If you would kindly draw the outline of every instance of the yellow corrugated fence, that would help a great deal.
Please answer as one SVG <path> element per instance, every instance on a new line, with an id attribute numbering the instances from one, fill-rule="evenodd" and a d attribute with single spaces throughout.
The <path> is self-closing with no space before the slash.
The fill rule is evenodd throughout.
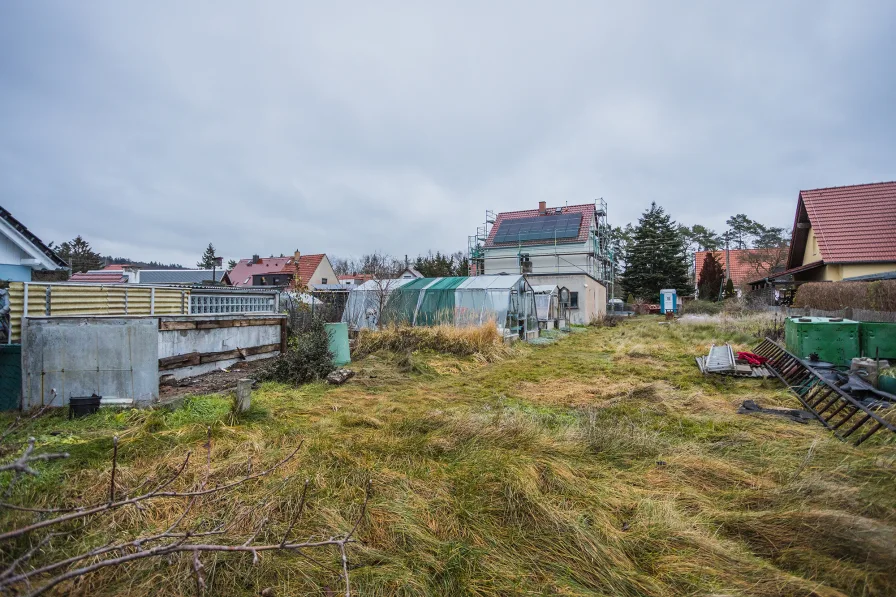
<path id="1" fill-rule="evenodd" d="M 190 309 L 190 288 L 176 288 L 144 287 L 121 285 L 57 284 L 28 283 L 28 315 L 38 316 L 101 315 L 169 315 L 188 314 Z M 9 289 L 11 338 L 14 343 L 21 341 L 21 320 L 25 313 L 25 282 L 12 282 Z M 47 307 L 47 292 L 50 288 L 49 313 Z"/>

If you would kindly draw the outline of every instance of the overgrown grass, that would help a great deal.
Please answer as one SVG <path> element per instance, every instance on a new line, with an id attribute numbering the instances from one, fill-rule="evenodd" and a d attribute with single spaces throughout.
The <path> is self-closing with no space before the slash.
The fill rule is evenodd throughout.
<path id="1" fill-rule="evenodd" d="M 656 317 L 640 317 L 613 327 L 587 328 L 547 346 L 520 346 L 497 362 L 485 363 L 465 348 L 458 357 L 417 348 L 413 355 L 426 374 L 399 372 L 400 360 L 385 340 L 353 366 L 359 375 L 346 386 L 264 384 L 252 399 L 258 414 L 229 425 L 226 397 L 194 397 L 181 411 L 109 413 L 70 422 L 57 415 L 38 422 L 31 432 L 47 450 L 66 448 L 73 459 L 42 466 L 42 475 L 19 485 L 10 500 L 44 506 L 100 500 L 107 489 L 112 434 L 122 436 L 122 486 L 170 471 L 187 450 L 200 448 L 208 424 L 213 429 L 213 482 L 239 477 L 251 456 L 256 467 L 276 461 L 303 439 L 301 456 L 283 472 L 295 477 L 284 485 L 282 475 L 242 488 L 237 501 L 202 504 L 203 516 L 220 517 L 247 511 L 246 534 L 264 517 L 272 518 L 271 539 L 277 542 L 301 493 L 302 479 L 311 479 L 309 506 L 295 535 L 330 535 L 350 527 L 367 478 L 373 478 L 375 492 L 350 557 L 356 596 L 456 595 L 593 595 L 883 596 L 896 594 L 896 454 L 893 441 L 881 433 L 859 449 L 837 441 L 817 424 L 801 425 L 773 417 L 735 414 L 739 402 L 750 397 L 765 406 L 798 406 L 778 382 L 700 376 L 692 359 L 714 343 L 730 341 L 739 349 L 754 346 L 761 318 L 715 318 L 667 323 Z M 210 594 L 255 595 L 268 586 L 278 595 L 326 595 L 340 592 L 339 577 L 292 554 L 268 555 L 253 567 L 251 557 L 223 556 L 208 560 Z M 192 592 L 188 557 L 98 573 L 59 593 L 166 597 Z M 177 502 L 142 512 L 122 512 L 52 541 L 48 550 L 65 553 L 143 529 L 162 528 L 177 516 Z M 336 553 L 322 555 L 324 565 L 339 567 Z M 202 468 L 191 466 L 186 482 L 194 480 Z M 5 526 L 20 516 L 5 513 L 0 520 Z"/>
<path id="2" fill-rule="evenodd" d="M 461 327 L 446 324 L 429 327 L 387 326 L 380 330 L 362 330 L 357 338 L 355 354 L 359 356 L 365 356 L 381 350 L 386 350 L 403 354 L 419 350 L 429 350 L 459 356 L 467 356 L 476 355 L 484 360 L 491 361 L 510 354 L 510 350 L 504 345 L 502 336 L 493 322 L 487 322 L 481 326 Z"/>

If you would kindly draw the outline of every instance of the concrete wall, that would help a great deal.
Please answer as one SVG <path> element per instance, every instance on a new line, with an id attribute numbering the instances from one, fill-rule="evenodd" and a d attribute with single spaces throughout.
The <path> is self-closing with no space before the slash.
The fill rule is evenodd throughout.
<path id="1" fill-rule="evenodd" d="M 181 322 L 187 324 L 192 321 L 209 322 L 217 322 L 224 326 L 229 322 L 242 324 L 253 320 L 277 322 L 264 325 L 242 325 L 230 327 L 191 329 L 160 330 L 158 342 L 159 359 L 194 353 L 207 354 L 250 349 L 281 344 L 281 316 L 266 314 L 257 316 L 235 315 L 171 316 L 160 318 L 164 329 L 166 322 Z M 229 366 L 241 360 L 255 360 L 279 355 L 279 350 L 257 354 L 252 354 L 185 366 L 163 371 L 162 374 L 170 374 L 179 379 L 193 376 Z"/>
<path id="2" fill-rule="evenodd" d="M 59 407 L 68 404 L 69 398 L 96 394 L 103 397 L 132 398 L 142 407 L 158 399 L 160 374 L 171 374 L 180 379 L 227 367 L 241 360 L 255 360 L 279 355 L 283 316 L 268 313 L 255 315 L 133 316 L 28 317 L 23 319 L 22 350 L 22 405 L 26 410 L 52 402 Z M 160 360 L 169 360 L 160 373 Z M 179 362 L 170 364 L 172 358 Z"/>
<path id="3" fill-rule="evenodd" d="M 143 317 L 29 317 L 24 319 L 22 343 L 22 407 L 28 409 L 41 406 L 54 400 L 53 389 L 56 393 L 54 405 L 62 406 L 68 403 L 70 397 L 97 396 L 132 398 L 139 404 L 147 404 L 158 398 L 158 319 Z"/>

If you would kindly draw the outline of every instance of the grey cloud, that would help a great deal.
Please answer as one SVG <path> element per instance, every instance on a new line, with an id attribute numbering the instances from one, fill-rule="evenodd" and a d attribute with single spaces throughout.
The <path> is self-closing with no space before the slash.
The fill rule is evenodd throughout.
<path id="1" fill-rule="evenodd" d="M 177 259 L 191 265 L 209 240 L 228 258 L 300 250 L 345 255 L 380 249 L 400 255 L 462 248 L 486 209 L 527 209 L 542 199 L 555 204 L 607 199 L 613 224 L 631 222 L 655 199 L 680 221 L 721 227 L 731 213 L 743 212 L 769 224 L 788 225 L 798 189 L 893 179 L 896 83 L 888 72 L 896 44 L 890 30 L 896 10 L 889 2 L 705 3 L 672 6 L 667 3 L 453 3 L 439 7 L 390 3 L 34 3 L 7 4 L 0 26 L 0 192 L 3 204 L 44 237 L 60 240 L 82 233 L 103 251 L 128 250 L 131 257 Z"/>

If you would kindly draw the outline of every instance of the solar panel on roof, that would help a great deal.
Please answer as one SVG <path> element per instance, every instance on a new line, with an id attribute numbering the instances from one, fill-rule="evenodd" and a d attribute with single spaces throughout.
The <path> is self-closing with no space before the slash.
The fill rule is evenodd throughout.
<path id="1" fill-rule="evenodd" d="M 493 243 L 519 242 L 533 240 L 547 240 L 577 238 L 582 219 L 582 213 L 569 213 L 565 214 L 514 219 L 501 222 L 495 235 Z"/>

